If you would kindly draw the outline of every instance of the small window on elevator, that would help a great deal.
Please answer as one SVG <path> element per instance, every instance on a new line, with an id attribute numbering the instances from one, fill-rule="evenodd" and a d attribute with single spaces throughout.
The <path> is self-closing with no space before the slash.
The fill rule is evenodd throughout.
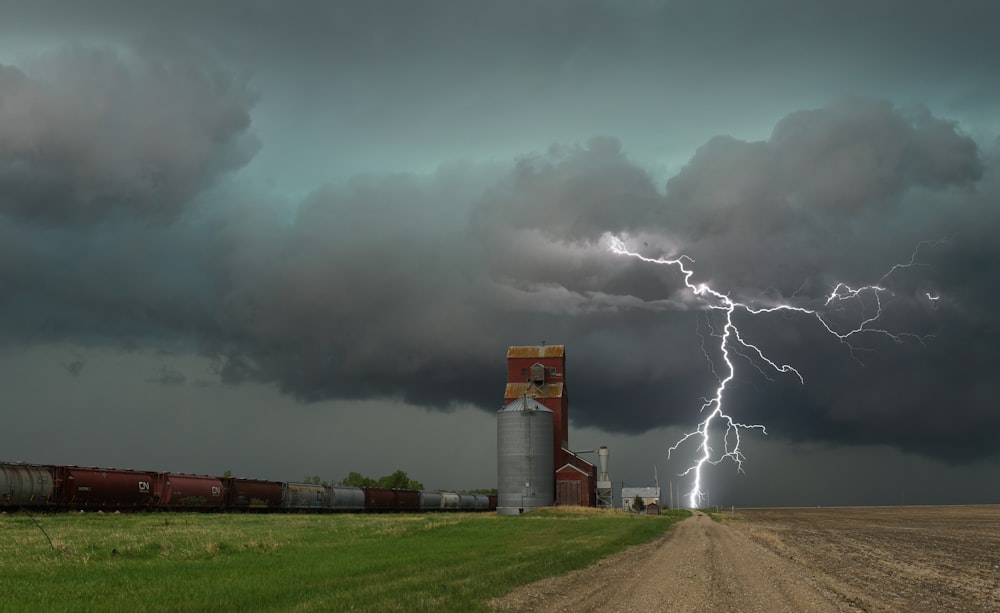
<path id="1" fill-rule="evenodd" d="M 536 363 L 531 366 L 531 373 L 530 378 L 533 383 L 537 385 L 542 385 L 545 381 L 545 368 L 541 363 Z"/>

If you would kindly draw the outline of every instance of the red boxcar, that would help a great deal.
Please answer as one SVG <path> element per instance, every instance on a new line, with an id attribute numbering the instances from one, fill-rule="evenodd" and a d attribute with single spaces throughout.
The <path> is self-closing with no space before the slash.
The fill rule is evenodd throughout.
<path id="1" fill-rule="evenodd" d="M 56 466 L 54 470 L 56 478 L 55 486 L 57 504 L 64 507 L 84 509 L 137 509 L 148 508 L 153 502 L 156 473 L 118 469 L 89 468 L 70 466 Z"/>
<path id="2" fill-rule="evenodd" d="M 364 489 L 365 495 L 365 511 L 372 512 L 386 512 L 395 510 L 396 506 L 396 498 L 393 489 L 369 487 Z"/>
<path id="3" fill-rule="evenodd" d="M 200 475 L 168 473 L 160 473 L 156 475 L 154 508 L 165 510 L 221 510 L 225 507 L 226 499 L 226 488 L 222 478 Z"/>
<path id="4" fill-rule="evenodd" d="M 282 506 L 283 489 L 282 483 L 262 480 L 231 478 L 226 480 L 228 501 L 227 507 L 232 510 L 279 510 Z"/>
<path id="5" fill-rule="evenodd" d="M 397 489 L 393 491 L 396 497 L 396 511 L 415 512 L 420 511 L 420 491 Z"/>
<path id="6" fill-rule="evenodd" d="M 415 490 L 376 488 L 364 488 L 365 496 L 365 511 L 372 512 L 381 512 L 420 511 L 420 492 Z"/>

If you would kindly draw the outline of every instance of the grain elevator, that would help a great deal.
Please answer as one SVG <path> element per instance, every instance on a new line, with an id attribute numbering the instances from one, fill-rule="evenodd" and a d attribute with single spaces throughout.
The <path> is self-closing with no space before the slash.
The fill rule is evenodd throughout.
<path id="1" fill-rule="evenodd" d="M 533 346 L 510 346 L 507 352 L 507 379 L 503 408 L 498 414 L 498 514 L 515 514 L 541 506 L 564 505 L 596 506 L 597 469 L 594 465 L 570 451 L 568 445 L 568 419 L 569 399 L 566 378 L 566 358 L 564 345 L 543 345 Z"/>

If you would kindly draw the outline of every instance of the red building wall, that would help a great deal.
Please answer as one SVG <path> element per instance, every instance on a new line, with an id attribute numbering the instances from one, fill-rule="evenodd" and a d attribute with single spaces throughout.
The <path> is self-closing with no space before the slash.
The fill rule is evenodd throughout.
<path id="1" fill-rule="evenodd" d="M 568 395 L 565 383 L 565 351 L 562 345 L 540 346 L 510 346 L 507 355 L 507 388 L 505 394 L 505 405 L 519 398 L 525 393 L 553 412 L 554 421 L 553 428 L 554 448 L 557 452 L 554 465 L 560 466 L 564 463 L 559 455 L 558 450 L 568 445 Z M 540 363 L 544 368 L 544 384 L 540 386 L 533 385 L 531 381 L 531 367 Z"/>
<path id="2" fill-rule="evenodd" d="M 578 467 L 572 464 L 566 464 L 556 471 L 556 505 L 584 506 L 596 506 L 596 482 L 594 476 L 588 468 L 594 468 L 587 466 L 587 462 L 581 462 L 582 466 Z"/>

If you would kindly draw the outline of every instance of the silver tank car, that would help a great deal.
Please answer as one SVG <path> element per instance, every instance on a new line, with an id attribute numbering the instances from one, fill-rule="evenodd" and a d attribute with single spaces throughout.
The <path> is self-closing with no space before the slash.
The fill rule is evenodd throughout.
<path id="1" fill-rule="evenodd" d="M 476 509 L 476 500 L 475 495 L 471 494 L 463 493 L 459 493 L 459 506 L 460 510 L 465 511 L 472 511 Z"/>
<path id="2" fill-rule="evenodd" d="M 50 503 L 53 492 L 53 476 L 50 467 L 45 466 L 22 464 L 6 464 L 0 464 L 0 507 L 43 506 Z"/>
<path id="3" fill-rule="evenodd" d="M 442 509 L 443 503 L 443 494 L 435 492 L 421 491 L 420 494 L 420 509 L 423 511 L 437 511 Z"/>
<path id="4" fill-rule="evenodd" d="M 460 504 L 460 499 L 459 494 L 450 492 L 444 492 L 442 495 L 442 509 L 454 511 L 459 510 Z"/>
<path id="5" fill-rule="evenodd" d="M 475 510 L 480 511 L 485 510 L 489 510 L 490 504 L 489 497 L 485 495 L 481 494 L 474 494 L 475 498 Z"/>
<path id="6" fill-rule="evenodd" d="M 360 488 L 333 486 L 329 488 L 330 500 L 329 508 L 335 511 L 365 511 L 365 494 L 364 490 Z"/>

